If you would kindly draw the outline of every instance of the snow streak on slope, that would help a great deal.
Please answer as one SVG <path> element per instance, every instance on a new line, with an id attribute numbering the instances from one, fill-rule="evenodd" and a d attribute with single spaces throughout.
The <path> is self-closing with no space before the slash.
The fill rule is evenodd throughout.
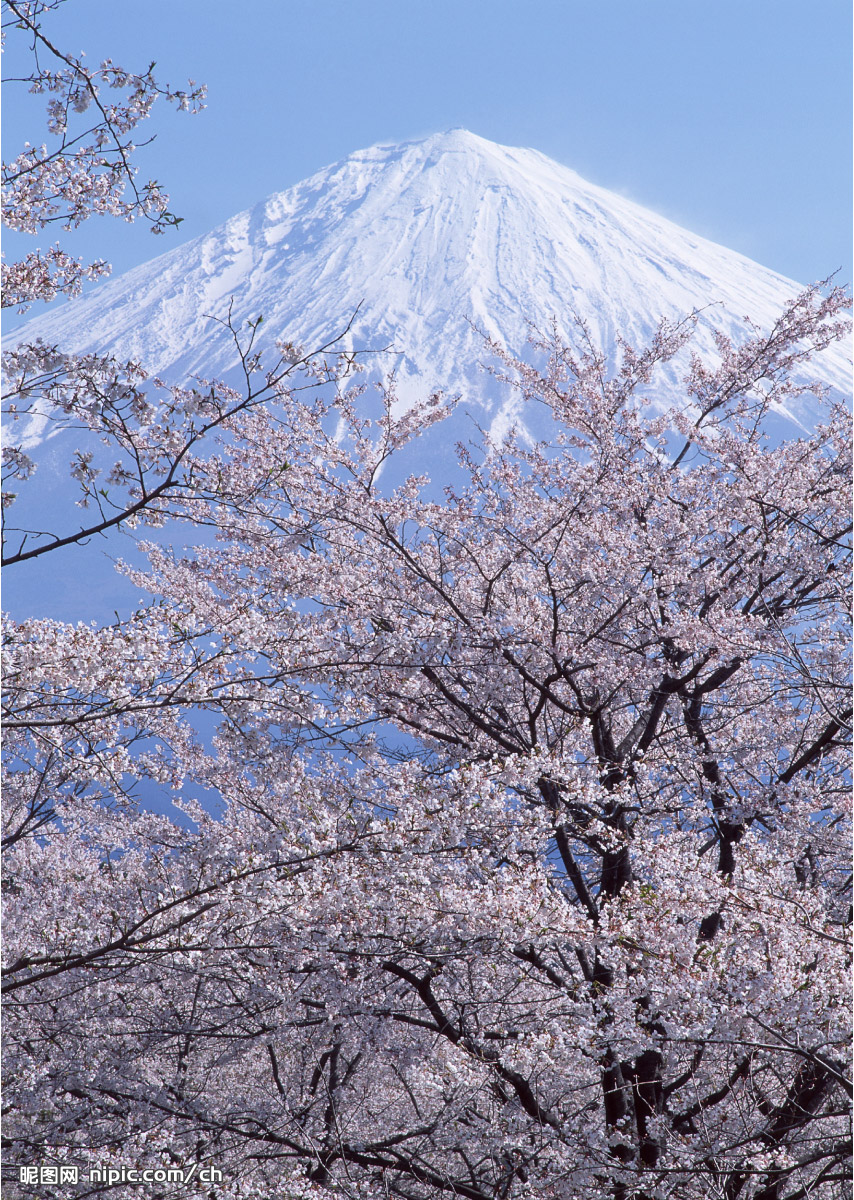
<path id="1" fill-rule="evenodd" d="M 13 340 L 45 339 L 71 351 L 99 350 L 139 359 L 148 369 L 177 382 L 193 372 L 209 378 L 225 374 L 236 360 L 230 333 L 210 317 L 225 317 L 232 299 L 235 326 L 264 314 L 259 349 L 285 338 L 313 348 L 340 333 L 358 307 L 346 347 L 393 347 L 383 366 L 396 366 L 403 398 L 425 395 L 435 387 L 465 392 L 470 408 L 502 427 L 509 417 L 507 396 L 476 369 L 486 350 L 470 322 L 523 356 L 531 322 L 545 330 L 554 316 L 570 340 L 576 335 L 570 315 L 574 309 L 589 322 L 596 343 L 612 349 L 616 333 L 635 345 L 645 342 L 660 317 L 677 318 L 704 307 L 694 349 L 713 356 L 712 327 L 738 334 L 743 315 L 768 328 L 799 285 L 585 180 L 536 151 L 499 146 L 460 129 L 420 140 L 365 149 L 232 218 L 218 229 L 98 287 L 90 296 L 26 323 Z M 844 353 L 838 348 L 825 353 L 821 374 L 825 382 L 843 388 L 849 376 Z M 659 402 L 675 400 L 682 369 L 672 368 Z M 798 414 L 809 423 L 809 406 Z"/>

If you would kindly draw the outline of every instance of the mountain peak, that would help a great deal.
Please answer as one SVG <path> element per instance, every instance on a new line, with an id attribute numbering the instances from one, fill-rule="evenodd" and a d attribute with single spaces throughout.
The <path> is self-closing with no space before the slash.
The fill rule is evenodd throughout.
<path id="1" fill-rule="evenodd" d="M 176 378 L 196 373 L 208 377 L 227 373 L 236 360 L 232 338 L 217 322 L 230 308 L 237 328 L 263 313 L 261 351 L 277 338 L 320 346 L 344 329 L 358 310 L 347 341 L 357 348 L 393 347 L 381 366 L 396 368 L 402 394 L 423 395 L 436 387 L 462 391 L 495 412 L 495 382 L 486 386 L 476 367 L 485 350 L 474 325 L 522 356 L 532 323 L 546 329 L 554 316 L 569 339 L 575 335 L 574 314 L 584 317 L 599 345 L 613 348 L 617 336 L 642 345 L 663 316 L 675 319 L 702 308 L 695 349 L 714 356 L 713 328 L 738 337 L 744 314 L 769 327 L 798 285 L 625 199 L 591 183 L 537 151 L 498 145 L 461 127 L 401 143 L 376 145 L 357 152 L 230 219 L 217 229 L 94 289 L 89 295 L 27 322 L 13 340 L 42 338 L 76 351 L 100 350 L 138 359 L 159 375 Z M 838 346 L 824 357 L 824 381 L 844 388 L 849 372 Z M 676 364 L 660 395 L 663 404 L 677 392 L 683 368 Z"/>
<path id="2" fill-rule="evenodd" d="M 416 144 L 420 140 L 421 144 L 431 150 L 466 151 L 476 150 L 486 147 L 494 148 L 497 144 L 487 140 L 460 126 L 446 130 L 428 135 L 421 139 L 416 139 L 412 144 Z"/>
<path id="3" fill-rule="evenodd" d="M 425 159 L 433 155 L 447 153 L 482 154 L 492 154 L 504 152 L 507 148 L 473 133 L 461 126 L 397 143 L 379 143 L 367 151 L 375 150 L 389 152 L 394 155 L 409 153 L 419 155 Z"/>

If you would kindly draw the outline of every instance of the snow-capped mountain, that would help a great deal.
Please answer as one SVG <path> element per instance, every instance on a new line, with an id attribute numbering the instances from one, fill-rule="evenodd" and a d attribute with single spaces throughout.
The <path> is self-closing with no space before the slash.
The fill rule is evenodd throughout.
<path id="1" fill-rule="evenodd" d="M 483 332 L 525 358 L 531 325 L 547 330 L 553 317 L 569 340 L 578 335 L 573 312 L 585 319 L 597 344 L 613 349 L 617 333 L 634 345 L 644 344 L 661 317 L 677 318 L 702 309 L 693 349 L 714 357 L 713 329 L 744 337 L 744 315 L 768 329 L 800 285 L 585 180 L 536 151 L 499 146 L 461 129 L 419 140 L 361 150 L 197 238 L 22 325 L 6 342 L 46 341 L 70 352 L 100 351 L 137 359 L 150 371 L 180 384 L 190 375 L 227 378 L 237 359 L 232 335 L 220 322 L 230 310 L 236 330 L 263 314 L 255 349 L 266 351 L 280 338 L 316 348 L 339 334 L 354 317 L 341 348 L 392 348 L 373 360 L 377 373 L 395 369 L 401 401 L 425 397 L 437 387 L 463 398 L 453 417 L 413 447 L 418 469 L 443 482 L 452 468 L 452 443 L 472 438 L 475 423 L 499 434 L 512 422 L 547 436 L 509 388 L 478 368 L 489 356 Z M 114 573 L 111 560 L 135 554 L 130 536 L 115 535 L 40 558 L 7 580 L 7 605 L 19 614 L 106 619 L 127 601 L 129 584 Z M 71 432 L 45 440 L 46 424 L 38 417 L 18 422 L 9 440 L 21 441 L 39 463 L 35 486 L 29 487 L 31 529 L 77 528 L 76 490 L 67 473 L 75 439 Z M 815 374 L 836 389 L 848 387 L 847 347 L 826 350 Z M 684 359 L 660 379 L 653 399 L 663 408 L 679 398 Z M 810 394 L 790 416 L 807 427 L 815 418 Z"/>
<path id="2" fill-rule="evenodd" d="M 362 150 L 236 216 L 218 228 L 100 286 L 84 298 L 27 322 L 14 340 L 41 338 L 73 351 L 101 350 L 139 359 L 149 370 L 176 381 L 194 373 L 209 378 L 224 375 L 236 360 L 232 336 L 212 318 L 225 318 L 230 304 L 236 329 L 263 314 L 259 350 L 282 338 L 314 348 L 340 333 L 358 310 L 345 347 L 392 348 L 377 366 L 397 368 L 401 396 L 423 396 L 436 387 L 465 393 L 470 406 L 504 424 L 508 398 L 477 370 L 486 353 L 480 330 L 523 355 L 532 324 L 546 329 L 553 317 L 571 339 L 573 310 L 587 321 L 598 344 L 612 348 L 616 333 L 635 345 L 643 343 L 661 317 L 676 318 L 703 309 L 693 349 L 714 355 L 713 328 L 738 334 L 744 315 L 768 328 L 799 285 L 584 179 L 535 150 L 503 147 L 460 129 L 418 140 Z M 822 380 L 841 389 L 849 378 L 845 353 L 837 347 L 824 354 Z M 659 396 L 663 404 L 673 397 L 683 370 L 675 364 Z M 795 415 L 809 423 L 809 409 Z"/>

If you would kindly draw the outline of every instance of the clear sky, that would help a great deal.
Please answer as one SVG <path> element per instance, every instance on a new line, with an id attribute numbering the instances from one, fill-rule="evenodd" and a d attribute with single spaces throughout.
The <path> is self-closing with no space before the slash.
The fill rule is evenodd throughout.
<path id="1" fill-rule="evenodd" d="M 135 69 L 157 60 L 157 74 L 177 84 L 191 77 L 209 84 L 208 108 L 200 117 L 177 116 L 160 103 L 144 130 L 158 139 L 138 156 L 142 174 L 162 181 L 185 224 L 161 238 L 116 222 L 102 221 L 71 248 L 112 259 L 116 272 L 152 257 L 357 149 L 460 126 L 498 142 L 537 148 L 595 181 L 803 283 L 841 269 L 840 280 L 850 281 L 850 6 L 848 0 L 409 0 L 116 0 L 67 0 L 45 25 L 62 46 Z M 8 97 L 5 111 L 6 155 L 16 151 L 18 136 L 41 141 L 40 100 Z"/>

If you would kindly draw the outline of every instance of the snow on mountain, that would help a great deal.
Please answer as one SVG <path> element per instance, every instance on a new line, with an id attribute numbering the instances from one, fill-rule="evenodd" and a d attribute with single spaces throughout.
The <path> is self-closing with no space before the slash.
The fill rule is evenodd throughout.
<path id="1" fill-rule="evenodd" d="M 509 389 L 477 367 L 489 355 L 478 328 L 524 357 L 531 324 L 547 330 L 553 317 L 570 341 L 577 333 L 571 313 L 581 314 L 599 345 L 613 349 L 616 335 L 642 345 L 661 317 L 680 318 L 696 308 L 703 310 L 692 348 L 714 356 L 713 328 L 744 337 L 743 315 L 768 328 L 801 286 L 596 185 L 534 150 L 502 147 L 461 129 L 419 140 L 361 150 L 195 239 L 24 324 L 5 342 L 44 340 L 65 350 L 106 352 L 140 360 L 148 370 L 179 384 L 195 373 L 208 378 L 227 376 L 237 362 L 232 336 L 218 321 L 231 310 L 236 329 L 264 314 L 255 348 L 268 351 L 278 338 L 316 347 L 339 335 L 358 309 L 344 348 L 393 348 L 375 361 L 377 372 L 395 367 L 403 403 L 441 388 L 464 398 L 453 417 L 412 448 L 418 468 L 443 481 L 452 469 L 451 445 L 474 435 L 473 420 L 496 435 L 516 421 L 539 437 L 549 433 Z M 15 613 L 104 620 L 127 602 L 129 585 L 111 568 L 114 556 L 134 557 L 131 535 L 116 534 L 40 558 L 7 579 L 7 604 Z M 68 530 L 83 521 L 68 472 L 74 434 L 44 439 L 44 422 L 34 418 L 25 431 L 24 444 L 39 462 L 36 484 L 29 488 L 31 528 Z M 836 388 L 847 388 L 849 370 L 843 348 L 833 346 L 823 356 L 818 376 Z M 677 400 L 684 364 L 672 363 L 654 396 L 660 407 Z M 809 395 L 792 415 L 806 427 L 815 419 Z"/>
<path id="2" fill-rule="evenodd" d="M 598 343 L 611 349 L 617 333 L 636 345 L 646 340 L 660 317 L 676 318 L 703 308 L 694 349 L 714 355 L 713 327 L 738 336 L 745 314 L 767 328 L 801 286 L 584 179 L 535 150 L 503 147 L 460 129 L 417 140 L 362 150 L 237 215 L 218 228 L 98 287 L 87 296 L 29 321 L 14 336 L 14 341 L 41 338 L 72 351 L 100 350 L 138 359 L 151 371 L 177 382 L 194 372 L 208 378 L 224 375 L 236 362 L 229 331 L 210 318 L 224 318 L 231 302 L 236 328 L 263 313 L 259 350 L 282 338 L 315 348 L 341 332 L 358 309 L 345 346 L 393 349 L 378 365 L 397 368 L 402 397 L 422 396 L 437 387 L 467 395 L 469 407 L 502 426 L 508 422 L 510 399 L 476 368 L 486 352 L 478 328 L 523 355 L 532 322 L 545 330 L 554 316 L 565 334 L 573 338 L 572 310 L 586 318 Z M 844 389 L 849 375 L 845 353 L 837 347 L 825 353 L 820 373 L 823 381 Z M 658 397 L 662 404 L 676 397 L 682 367 L 673 366 Z M 809 407 L 795 415 L 809 423 Z"/>

